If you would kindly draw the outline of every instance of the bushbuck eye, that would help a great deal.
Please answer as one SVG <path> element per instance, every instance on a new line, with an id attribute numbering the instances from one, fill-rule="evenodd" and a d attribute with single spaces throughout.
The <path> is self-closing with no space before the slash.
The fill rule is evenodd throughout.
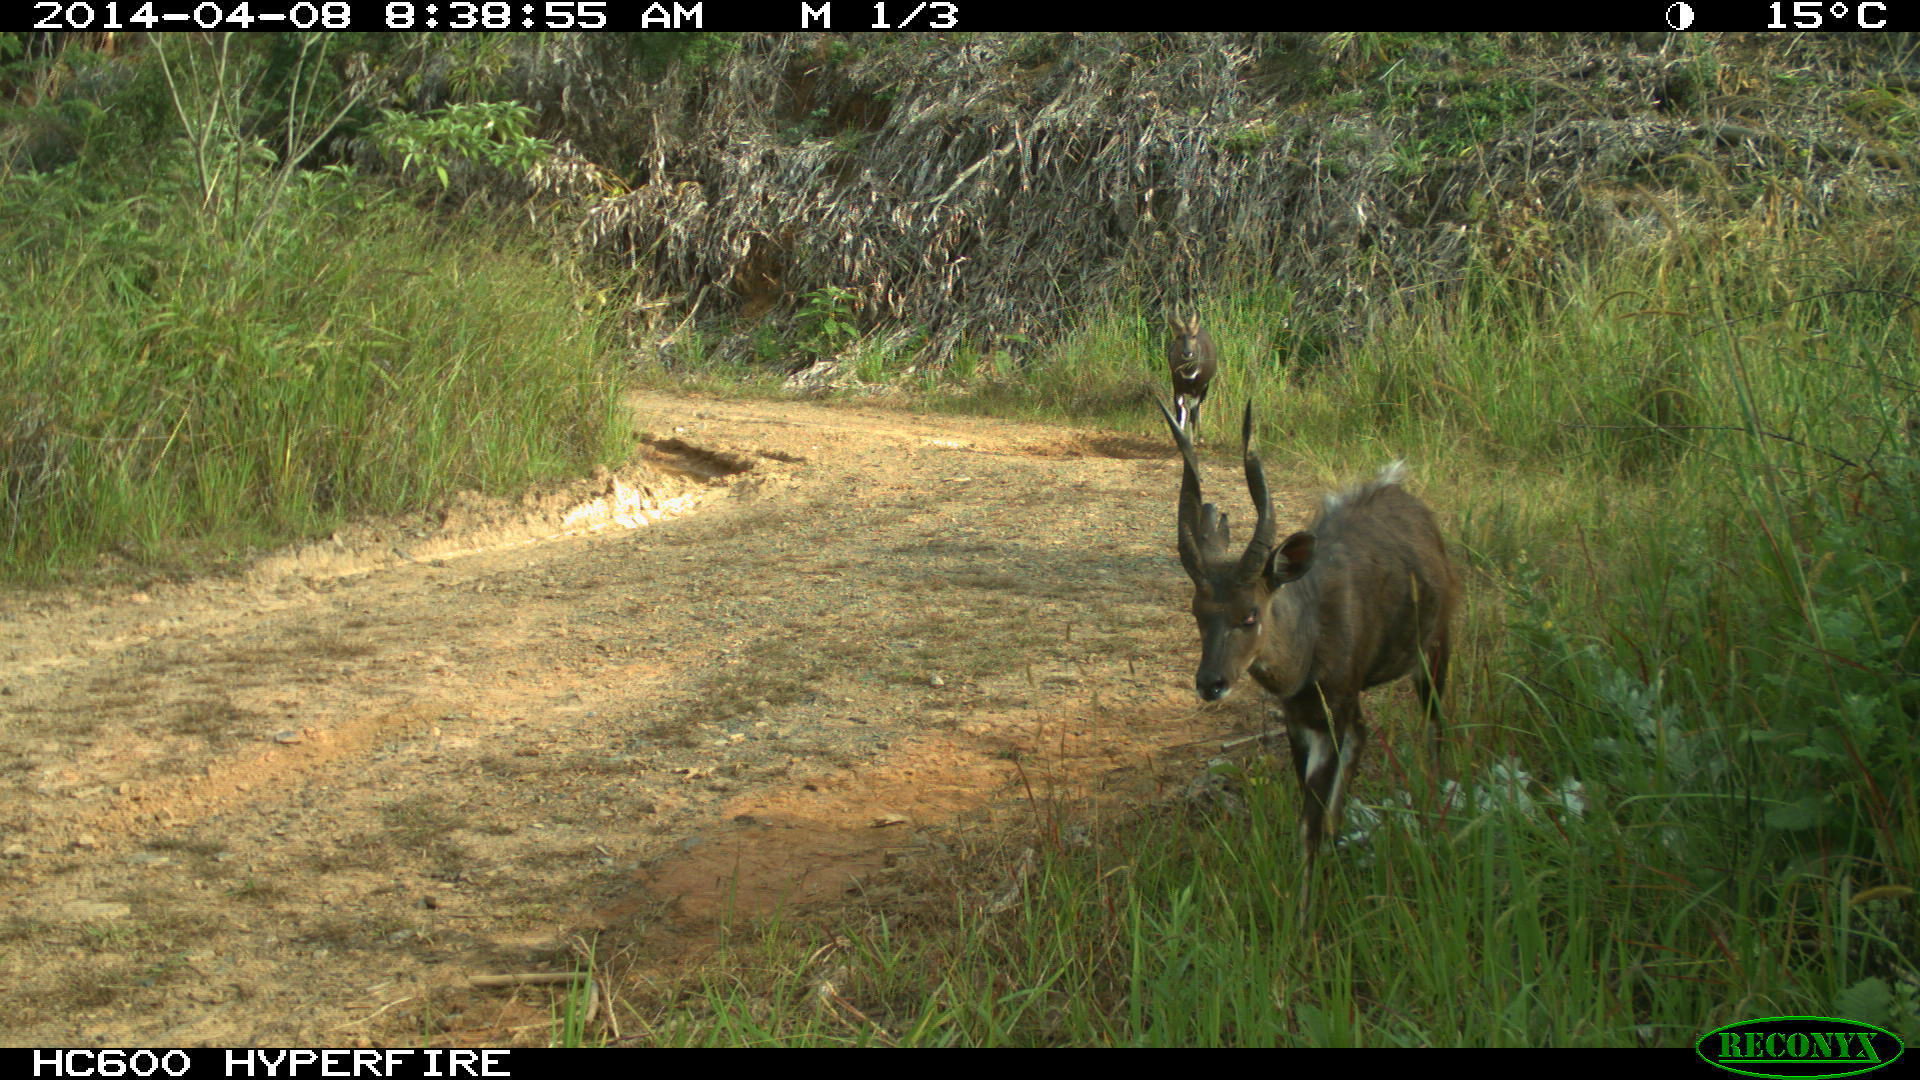
<path id="1" fill-rule="evenodd" d="M 1244 619 L 1240 625 L 1244 628 L 1250 628 L 1257 625 L 1259 612 L 1257 607 L 1249 610 Z"/>

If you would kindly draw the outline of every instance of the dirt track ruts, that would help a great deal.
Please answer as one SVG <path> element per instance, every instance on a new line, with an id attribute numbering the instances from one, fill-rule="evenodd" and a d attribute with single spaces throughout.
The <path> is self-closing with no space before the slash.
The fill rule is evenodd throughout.
<path id="1" fill-rule="evenodd" d="M 1163 754 L 1230 731 L 1239 714 L 1197 709 L 1191 695 L 1192 629 L 1171 535 L 1177 470 L 1165 441 L 873 408 L 635 397 L 646 444 L 635 467 L 510 507 L 468 498 L 435 521 L 362 525 L 331 542 L 261 561 L 247 575 L 89 597 L 13 593 L 0 600 L 0 758 L 9 768 L 1 819 L 0 1038 L 11 1045 L 345 1045 L 436 1040 L 501 1044 L 545 1041 L 544 1013 L 521 1025 L 496 1007 L 425 1016 L 418 1004 L 470 975 L 539 967 L 571 933 L 692 934 L 726 908 L 751 913 L 836 895 L 914 843 L 919 829 L 1016 799 L 1034 779 L 1089 793 L 1115 777 L 1155 778 Z M 1283 523 L 1302 516 L 1302 494 L 1275 490 Z M 1225 493 L 1235 471 L 1210 472 Z"/>

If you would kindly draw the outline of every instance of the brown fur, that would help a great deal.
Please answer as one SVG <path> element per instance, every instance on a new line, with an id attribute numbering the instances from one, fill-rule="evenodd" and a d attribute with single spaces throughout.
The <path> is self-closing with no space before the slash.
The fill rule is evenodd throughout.
<path id="1" fill-rule="evenodd" d="M 1450 658 L 1450 624 L 1462 588 L 1430 509 L 1400 485 L 1397 462 L 1374 480 L 1328 500 L 1306 529 L 1277 544 L 1263 467 L 1251 447 L 1251 407 L 1243 420 L 1244 467 L 1260 520 L 1246 552 L 1235 556 L 1229 544 L 1224 516 L 1200 502 L 1198 470 L 1190 441 L 1165 406 L 1161 407 L 1184 458 L 1179 527 L 1181 558 L 1196 586 L 1192 609 L 1201 634 L 1202 654 L 1194 685 L 1203 700 L 1221 700 L 1249 676 L 1281 702 L 1296 771 L 1303 785 L 1303 842 L 1308 870 L 1328 828 L 1338 833 L 1346 786 L 1367 738 L 1359 697 L 1364 690 L 1410 675 L 1431 727 L 1431 748 L 1437 766 L 1442 734 L 1439 704 Z"/>
<path id="2" fill-rule="evenodd" d="M 1168 358 L 1173 388 L 1174 404 L 1181 425 L 1197 440 L 1199 435 L 1199 410 L 1218 367 L 1217 353 L 1210 337 L 1200 325 L 1197 316 L 1187 317 L 1170 316 Z"/>

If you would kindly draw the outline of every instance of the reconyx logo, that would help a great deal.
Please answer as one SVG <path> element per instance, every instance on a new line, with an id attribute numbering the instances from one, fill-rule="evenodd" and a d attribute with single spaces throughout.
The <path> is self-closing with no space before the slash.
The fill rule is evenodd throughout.
<path id="1" fill-rule="evenodd" d="M 1900 1057 L 1905 1048 L 1896 1035 L 1857 1021 L 1825 1017 L 1795 1016 L 1761 1018 L 1729 1024 L 1704 1034 L 1696 1043 L 1696 1050 L 1705 1061 L 1728 1071 L 1754 1077 L 1806 1080 L 1857 1075 L 1889 1065 Z"/>

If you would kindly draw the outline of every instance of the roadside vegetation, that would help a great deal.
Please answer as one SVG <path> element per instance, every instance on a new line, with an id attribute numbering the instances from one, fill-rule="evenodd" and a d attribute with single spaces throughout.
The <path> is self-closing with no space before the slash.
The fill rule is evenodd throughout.
<path id="1" fill-rule="evenodd" d="M 564 271 L 474 186 L 510 187 L 564 157 L 516 110 L 380 115 L 326 85 L 375 166 L 298 169 L 238 120 L 197 126 L 148 66 L 118 92 L 145 109 L 39 104 L 13 117 L 13 164 L 0 174 L 1 568 L 36 582 L 103 558 L 183 568 L 474 486 L 498 490 L 619 456 L 614 360 L 635 341 L 665 342 L 631 376 L 712 393 L 783 393 L 789 371 L 819 361 L 832 394 L 1162 433 L 1151 398 L 1164 392 L 1163 299 L 1190 294 L 1223 355 L 1207 408 L 1209 448 L 1226 454 L 1240 401 L 1253 401 L 1269 470 L 1291 482 L 1336 487 L 1399 457 L 1446 522 L 1469 586 L 1449 696 L 1449 778 L 1430 776 L 1416 753 L 1383 754 L 1355 792 L 1377 812 L 1326 865 L 1312 914 L 1296 911 L 1298 797 L 1290 770 L 1253 759 L 1216 765 L 1232 798 L 1130 813 L 1033 796 L 1030 831 L 958 838 L 913 894 L 725 928 L 719 949 L 670 980 L 619 981 L 631 951 L 605 941 L 623 1039 L 676 1044 L 1349 1045 L 1681 1045 L 1733 1019 L 1801 1014 L 1849 1016 L 1920 1040 L 1920 792 L 1920 206 L 1899 153 L 1920 127 L 1912 42 L 1829 52 L 1684 37 L 1655 43 L 1352 34 L 1269 42 L 1257 66 L 1274 110 L 1169 142 L 1196 161 L 1274 157 L 1194 198 L 1212 208 L 1282 181 L 1307 152 L 1348 201 L 1288 202 L 1278 220 L 1302 230 L 1360 204 L 1403 228 L 1288 247 L 1163 237 L 1089 254 L 1093 225 L 1061 224 L 1071 243 L 971 281 L 986 311 L 903 284 L 894 296 L 833 258 L 887 262 L 879 247 L 796 247 L 784 282 L 740 238 L 792 204 L 719 199 L 575 168 L 598 191 Z M 762 124 L 783 165 L 729 181 L 827 183 L 889 136 L 930 137 L 953 113 L 885 121 L 879 72 L 936 49 L 917 39 L 891 55 L 823 36 L 805 89 Z M 637 101 L 727 64 L 738 78 L 702 94 L 756 94 L 787 53 L 690 34 Z M 1675 143 L 1623 152 L 1599 105 L 1677 121 Z M 1046 78 L 1073 44 L 1035 34 L 992 54 L 1028 82 Z M 991 192 L 940 174 L 955 230 L 991 220 Z M 1832 130 L 1779 136 L 1741 109 L 1830 116 Z M 1369 697 L 1379 726 L 1410 735 L 1417 712 L 1399 689 Z M 557 998 L 556 1039 L 588 1044 L 612 1037 Z M 56 168 L 23 157 L 27 129 L 77 140 Z M 468 43 L 452 62 L 481 86 L 511 65 Z M 608 314 L 609 279 L 674 299 Z M 1656 102 L 1632 97 L 1634 65 L 1657 51 Z M 998 98 L 963 139 L 998 146 Z M 586 154 L 613 139 L 604 118 L 575 132 Z M 699 306 L 724 279 L 736 308 L 716 318 Z M 281 134 L 335 124 L 318 105 Z M 1037 140 L 1033 174 L 1060 166 Z M 1148 57 L 1201 70 L 1208 56 Z"/>
<path id="2" fill-rule="evenodd" d="M 326 534 L 350 518 L 413 509 L 466 488 L 503 493 L 624 456 L 628 440 L 606 342 L 579 286 L 544 255 L 537 237 L 487 205 L 438 206 L 442 161 L 487 165 L 486 154 L 515 138 L 499 117 L 452 114 L 409 122 L 370 119 L 361 130 L 420 158 L 421 182 L 376 182 L 347 167 L 297 168 L 351 100 L 330 84 L 321 46 L 305 54 L 243 36 L 215 47 L 165 36 L 137 62 L 76 53 L 66 68 L 13 64 L 14 78 L 109 85 L 105 103 L 74 95 L 57 104 L 14 110 L 7 127 L 11 164 L 0 172 L 0 538 L 0 576 L 31 584 L 101 569 L 122 576 L 199 572 L 239 561 L 270 546 Z M 301 116 L 274 108 L 287 94 L 309 103 Z"/>

